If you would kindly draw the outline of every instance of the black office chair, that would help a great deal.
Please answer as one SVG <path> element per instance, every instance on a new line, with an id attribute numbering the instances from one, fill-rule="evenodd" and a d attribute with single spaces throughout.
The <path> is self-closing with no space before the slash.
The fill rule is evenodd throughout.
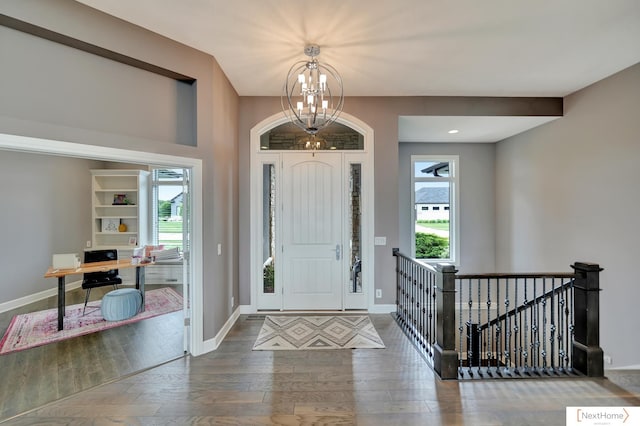
<path id="1" fill-rule="evenodd" d="M 118 284 L 122 284 L 122 280 L 118 274 L 118 268 L 104 272 L 85 273 L 82 283 L 82 287 L 86 292 L 83 314 L 84 316 L 92 287 L 93 288 L 112 285 L 116 290 Z M 118 258 L 117 251 L 116 249 L 108 249 L 102 250 L 86 251 L 84 257 L 84 263 L 88 263 L 115 260 Z"/>

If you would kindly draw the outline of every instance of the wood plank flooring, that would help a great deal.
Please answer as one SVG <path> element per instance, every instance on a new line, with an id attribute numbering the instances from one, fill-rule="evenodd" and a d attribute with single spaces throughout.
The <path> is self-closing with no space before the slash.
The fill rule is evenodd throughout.
<path id="1" fill-rule="evenodd" d="M 158 364 L 183 356 L 183 313 L 179 311 L 96 333 L 78 337 L 39 347 L 0 356 L 0 421 L 51 402 Z M 57 307 L 56 296 L 11 311 L 0 314 L 0 339 L 14 315 Z M 67 305 L 84 302 L 84 290 L 76 289 L 66 293 Z M 99 299 L 112 288 L 105 287 L 92 290 L 90 303 Z M 162 286 L 146 285 L 147 291 Z M 171 286 L 178 292 L 182 293 L 182 286 Z"/>
<path id="2" fill-rule="evenodd" d="M 372 320 L 387 349 L 294 351 L 251 351 L 263 321 L 241 316 L 217 350 L 198 357 L 187 356 L 131 376 L 81 392 L 7 421 L 10 425 L 99 425 L 114 424 L 139 425 L 464 425 L 565 425 L 565 406 L 640 406 L 640 371 L 608 372 L 610 379 L 559 379 L 441 381 L 433 373 L 399 329 L 390 315 L 371 315 Z"/>

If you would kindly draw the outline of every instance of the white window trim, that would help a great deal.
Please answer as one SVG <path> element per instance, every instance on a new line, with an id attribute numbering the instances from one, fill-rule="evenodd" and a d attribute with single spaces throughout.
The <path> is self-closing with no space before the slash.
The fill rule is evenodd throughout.
<path id="1" fill-rule="evenodd" d="M 411 174 L 411 218 L 410 222 L 411 226 L 411 254 L 415 259 L 415 223 L 416 219 L 415 204 L 415 184 L 418 182 L 425 182 L 446 181 L 450 183 L 450 233 L 449 237 L 450 245 L 449 259 L 420 259 L 421 262 L 430 263 L 450 263 L 458 265 L 460 257 L 459 208 L 459 174 L 460 167 L 458 155 L 412 155 L 410 172 Z M 429 177 L 415 177 L 415 166 L 416 162 L 426 162 L 449 162 L 450 166 L 450 176 L 445 178 Z"/>
<path id="2" fill-rule="evenodd" d="M 187 168 L 183 168 L 183 179 L 179 181 L 162 181 L 157 179 L 156 170 L 165 169 L 169 169 L 169 167 L 155 166 L 150 166 L 149 170 L 151 173 L 151 195 L 150 193 L 151 218 L 152 218 L 150 222 L 152 241 L 154 245 L 159 245 L 159 224 L 158 207 L 159 201 L 157 198 L 157 194 L 159 190 L 159 187 L 166 186 L 179 186 L 184 188 L 189 185 L 188 178 L 184 179 L 189 173 Z M 180 167 L 170 167 L 170 169 L 176 169 Z M 184 250 L 184 237 L 182 243 Z"/>

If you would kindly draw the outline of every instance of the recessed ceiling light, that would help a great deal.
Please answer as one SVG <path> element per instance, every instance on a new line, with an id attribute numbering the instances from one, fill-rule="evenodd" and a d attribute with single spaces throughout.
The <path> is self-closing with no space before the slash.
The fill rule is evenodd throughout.
<path id="1" fill-rule="evenodd" d="M 459 132 L 459 130 L 455 129 L 451 129 L 453 130 L 449 130 L 448 133 L 451 134 L 455 134 Z"/>

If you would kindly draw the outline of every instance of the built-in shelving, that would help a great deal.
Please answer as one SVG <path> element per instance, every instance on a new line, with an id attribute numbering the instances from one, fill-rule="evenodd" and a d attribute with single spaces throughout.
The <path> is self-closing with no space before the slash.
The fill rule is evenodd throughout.
<path id="1" fill-rule="evenodd" d="M 149 243 L 148 238 L 148 182 L 149 172 L 142 170 L 129 170 L 108 169 L 104 170 L 91 170 L 92 180 L 92 249 L 99 249 L 114 248 L 120 251 L 129 250 Z M 125 230 L 119 227 L 122 223 L 127 229 Z"/>

